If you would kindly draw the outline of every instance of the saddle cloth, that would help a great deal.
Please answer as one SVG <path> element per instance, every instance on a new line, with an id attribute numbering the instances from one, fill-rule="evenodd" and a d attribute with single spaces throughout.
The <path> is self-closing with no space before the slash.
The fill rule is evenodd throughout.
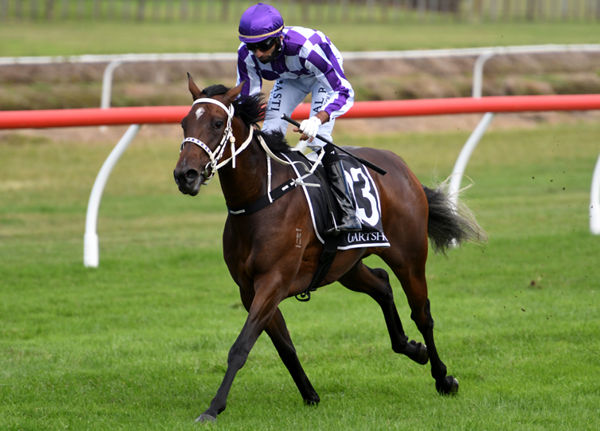
<path id="1" fill-rule="evenodd" d="M 338 154 L 341 160 L 347 182 L 350 186 L 354 200 L 357 216 L 361 220 L 362 228 L 361 232 L 341 232 L 337 249 L 344 250 L 355 248 L 376 247 L 390 247 L 389 242 L 383 231 L 381 221 L 381 208 L 379 194 L 375 184 L 367 168 L 354 158 L 340 152 Z M 328 204 L 334 200 L 327 182 L 324 168 L 320 165 L 314 173 L 303 179 L 302 190 L 309 206 L 313 227 L 317 237 L 321 243 L 325 243 L 324 238 L 324 233 L 332 224 L 331 220 L 332 216 Z M 296 173 L 299 177 L 309 173 L 308 159 L 316 153 L 310 153 L 308 157 L 296 151 L 292 151 L 278 154 L 289 162 L 299 162 L 292 165 Z M 317 183 L 320 187 L 310 186 Z M 330 194 L 329 198 L 325 193 Z"/>

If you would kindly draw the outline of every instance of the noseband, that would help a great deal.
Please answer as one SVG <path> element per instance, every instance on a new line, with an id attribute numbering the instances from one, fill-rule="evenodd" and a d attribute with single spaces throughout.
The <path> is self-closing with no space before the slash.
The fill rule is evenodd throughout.
<path id="1" fill-rule="evenodd" d="M 245 149 L 249 145 L 252 140 L 253 134 L 253 127 L 250 127 L 249 136 L 236 152 L 235 145 L 235 137 L 234 137 L 231 123 L 234 116 L 234 108 L 233 104 L 228 107 L 219 101 L 211 98 L 200 98 L 193 101 L 192 108 L 195 104 L 202 103 L 212 103 L 222 108 L 227 114 L 227 124 L 222 139 L 213 152 L 202 140 L 192 137 L 185 137 L 181 143 L 180 152 L 182 151 L 186 142 L 189 142 L 196 145 L 206 152 L 211 160 L 206 164 L 202 173 L 205 179 L 204 184 L 208 183 L 219 169 L 225 165 L 231 160 L 233 169 L 235 166 L 235 157 Z M 223 155 L 227 142 L 231 142 L 231 157 L 219 163 L 219 161 Z"/>

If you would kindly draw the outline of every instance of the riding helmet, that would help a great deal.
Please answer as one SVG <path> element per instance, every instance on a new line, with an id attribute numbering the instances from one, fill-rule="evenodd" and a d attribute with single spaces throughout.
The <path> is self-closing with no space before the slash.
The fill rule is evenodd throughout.
<path id="1" fill-rule="evenodd" d="M 266 39 L 280 35 L 284 26 L 284 22 L 282 17 L 278 10 L 272 6 L 261 3 L 257 3 L 246 10 L 242 15 L 239 26 L 239 40 L 245 43 L 255 43 L 260 42 Z"/>

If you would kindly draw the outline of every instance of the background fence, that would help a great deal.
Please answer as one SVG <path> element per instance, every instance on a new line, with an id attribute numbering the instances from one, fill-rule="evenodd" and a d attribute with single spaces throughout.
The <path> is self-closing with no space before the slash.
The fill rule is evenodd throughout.
<path id="1" fill-rule="evenodd" d="M 600 21 L 600 0 L 276 0 L 268 2 L 279 8 L 289 22 L 371 22 L 437 20 L 512 21 Z M 0 21 L 45 20 L 98 20 L 147 21 L 166 21 L 205 22 L 215 20 L 228 22 L 237 20 L 244 9 L 255 2 L 244 0 L 0 0 Z"/>

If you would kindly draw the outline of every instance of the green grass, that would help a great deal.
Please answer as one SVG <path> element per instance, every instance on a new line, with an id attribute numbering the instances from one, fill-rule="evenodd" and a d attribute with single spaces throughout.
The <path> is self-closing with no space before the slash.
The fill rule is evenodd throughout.
<path id="1" fill-rule="evenodd" d="M 171 52 L 235 52 L 239 42 L 237 38 L 237 22 L 203 22 L 197 25 L 190 23 L 128 23 L 118 22 L 69 21 L 65 22 L 7 22 L 0 24 L 0 56 L 72 55 Z M 501 45 L 597 43 L 599 24 L 591 22 L 543 23 L 533 22 L 493 23 L 448 22 L 352 23 L 352 31 L 348 31 L 348 24 L 341 23 L 299 22 L 289 22 L 296 25 L 313 26 L 324 31 L 342 51 L 400 50 L 487 46 Z"/>
<path id="2" fill-rule="evenodd" d="M 372 300 L 334 285 L 319 290 L 307 305 L 289 299 L 282 304 L 299 356 L 322 400 L 318 408 L 306 408 L 267 336 L 261 337 L 234 383 L 227 408 L 216 425 L 226 430 L 362 430 L 401 429 L 498 430 L 597 429 L 600 389 L 597 384 L 599 343 L 600 239 L 588 233 L 588 210 L 591 175 L 598 152 L 599 125 L 593 123 L 488 132 L 473 156 L 467 171 L 474 184 L 463 196 L 490 237 L 485 246 L 469 245 L 451 251 L 448 257 L 431 254 L 428 266 L 429 287 L 439 352 L 462 386 L 454 398 L 437 396 L 428 369 L 392 353 L 381 314 Z M 206 187 L 196 199 L 180 195 L 170 175 L 177 157 L 178 139 L 152 137 L 151 132 L 138 137 L 113 171 L 102 202 L 99 224 L 101 260 L 99 269 L 85 269 L 82 264 L 82 242 L 86 203 L 95 175 L 114 142 L 97 138 L 85 143 L 70 138 L 36 138 L 17 133 L 0 136 L 0 430 L 73 430 L 190 429 L 194 418 L 207 407 L 223 376 L 228 351 L 246 317 L 222 259 L 220 239 L 225 208 L 218 183 Z M 337 142 L 390 148 L 402 155 L 426 185 L 446 178 L 468 132 L 360 136 L 344 129 L 344 121 L 339 121 Z M 394 281 L 397 303 L 407 334 L 420 340 L 399 284 Z M 369 264 L 382 265 L 375 257 Z"/>

